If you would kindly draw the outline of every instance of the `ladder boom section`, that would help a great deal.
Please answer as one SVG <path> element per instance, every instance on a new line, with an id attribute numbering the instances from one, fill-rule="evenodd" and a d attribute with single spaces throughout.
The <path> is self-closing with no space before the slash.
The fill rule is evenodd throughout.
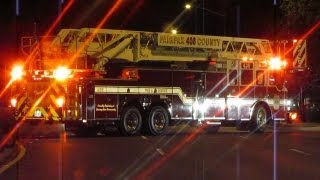
<path id="1" fill-rule="evenodd" d="M 133 36 L 129 35 L 120 39 L 123 39 L 113 48 L 109 49 L 110 45 L 105 47 L 101 52 L 99 51 L 92 55 L 100 60 L 95 64 L 94 69 L 97 70 L 104 70 L 104 66 L 108 61 L 109 60 L 114 58 L 124 50 L 131 42 L 134 39 Z M 118 41 L 113 41 L 113 43 L 110 43 L 111 45 L 117 42 Z M 131 59 L 133 58 L 129 58 L 127 59 Z"/>
<path id="2" fill-rule="evenodd" d="M 103 59 L 107 58 L 116 59 L 124 59 L 133 62 L 153 60 L 160 61 L 191 61 L 198 60 L 206 61 L 209 57 L 235 59 L 240 59 L 246 56 L 258 60 L 272 55 L 272 50 L 269 40 L 265 39 L 243 38 L 234 37 L 195 35 L 187 34 L 175 34 L 156 32 L 135 31 L 106 29 L 98 29 L 82 28 L 80 34 L 79 38 L 77 39 L 79 48 L 83 44 L 84 40 L 92 34 L 90 42 L 85 45 L 85 54 L 98 59 Z"/>
<path id="3" fill-rule="evenodd" d="M 176 34 L 157 32 L 134 31 L 126 30 L 104 29 L 82 28 L 80 29 L 62 29 L 56 38 L 52 41 L 52 45 L 61 47 L 59 49 L 69 55 L 76 53 L 78 58 L 90 58 L 95 60 L 93 68 L 99 70 L 110 60 L 123 60 L 131 62 L 148 61 L 178 61 L 182 62 L 189 61 L 206 61 L 212 58 L 221 59 L 237 60 L 245 57 L 256 60 L 265 60 L 273 55 L 271 46 L 269 40 L 265 39 L 244 38 L 220 36 L 213 36 L 186 34 Z M 26 40 L 27 44 L 23 44 L 24 49 L 31 47 L 38 41 Z"/>

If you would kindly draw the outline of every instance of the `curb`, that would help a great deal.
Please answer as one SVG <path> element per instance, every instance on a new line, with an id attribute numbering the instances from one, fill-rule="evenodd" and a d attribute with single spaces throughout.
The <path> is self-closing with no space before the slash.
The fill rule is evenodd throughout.
<path id="1" fill-rule="evenodd" d="M 14 150 L 12 150 L 12 154 L 11 152 L 5 159 L 10 162 L 4 162 L 7 163 L 1 166 L 0 167 L 0 174 L 1 174 L 13 165 L 19 161 L 24 157 L 26 150 L 24 146 L 19 142 L 16 142 L 16 145 Z M 14 158 L 12 161 L 11 158 Z"/>
<path id="2" fill-rule="evenodd" d="M 320 131 L 320 126 L 312 126 L 308 127 L 298 127 L 299 130 L 304 131 L 314 131 L 312 132 Z"/>

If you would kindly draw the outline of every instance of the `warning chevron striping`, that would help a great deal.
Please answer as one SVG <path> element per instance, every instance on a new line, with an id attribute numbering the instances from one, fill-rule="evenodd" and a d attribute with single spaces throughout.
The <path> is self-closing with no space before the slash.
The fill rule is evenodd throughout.
<path id="1" fill-rule="evenodd" d="M 306 40 L 299 40 L 293 50 L 293 68 L 305 68 L 307 64 L 307 53 L 306 44 Z"/>

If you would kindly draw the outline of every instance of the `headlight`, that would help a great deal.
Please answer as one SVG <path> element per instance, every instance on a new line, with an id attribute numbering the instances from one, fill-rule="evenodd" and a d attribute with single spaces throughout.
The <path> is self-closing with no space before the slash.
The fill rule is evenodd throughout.
<path id="1" fill-rule="evenodd" d="M 71 74 L 71 70 L 67 69 L 69 68 L 63 67 L 58 67 L 53 73 L 54 78 L 59 81 L 62 81 L 68 78 Z"/>
<path id="2" fill-rule="evenodd" d="M 292 101 L 291 100 L 287 100 L 286 103 L 287 106 L 291 106 L 292 105 Z"/>

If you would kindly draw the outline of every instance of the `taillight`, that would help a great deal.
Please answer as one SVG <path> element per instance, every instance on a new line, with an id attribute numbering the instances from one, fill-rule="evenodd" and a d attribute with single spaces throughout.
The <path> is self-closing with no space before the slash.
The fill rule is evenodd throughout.
<path id="1" fill-rule="evenodd" d="M 58 67 L 55 71 L 54 69 L 53 75 L 55 79 L 59 81 L 63 81 L 70 77 L 71 75 L 71 70 L 65 67 Z"/>
<path id="2" fill-rule="evenodd" d="M 288 122 L 289 123 L 299 123 L 301 120 L 297 112 L 289 112 L 288 115 L 288 120 L 287 118 Z"/>
<path id="3" fill-rule="evenodd" d="M 62 97 L 60 97 L 56 99 L 56 104 L 57 104 L 59 108 L 63 107 L 64 102 L 64 98 Z"/>
<path id="4" fill-rule="evenodd" d="M 298 116 L 299 115 L 295 112 L 291 112 L 293 113 L 289 113 L 289 116 L 290 120 L 294 121 L 297 120 Z"/>
<path id="5" fill-rule="evenodd" d="M 13 98 L 10 100 L 10 103 L 12 107 L 16 107 L 17 103 L 17 99 Z"/>

